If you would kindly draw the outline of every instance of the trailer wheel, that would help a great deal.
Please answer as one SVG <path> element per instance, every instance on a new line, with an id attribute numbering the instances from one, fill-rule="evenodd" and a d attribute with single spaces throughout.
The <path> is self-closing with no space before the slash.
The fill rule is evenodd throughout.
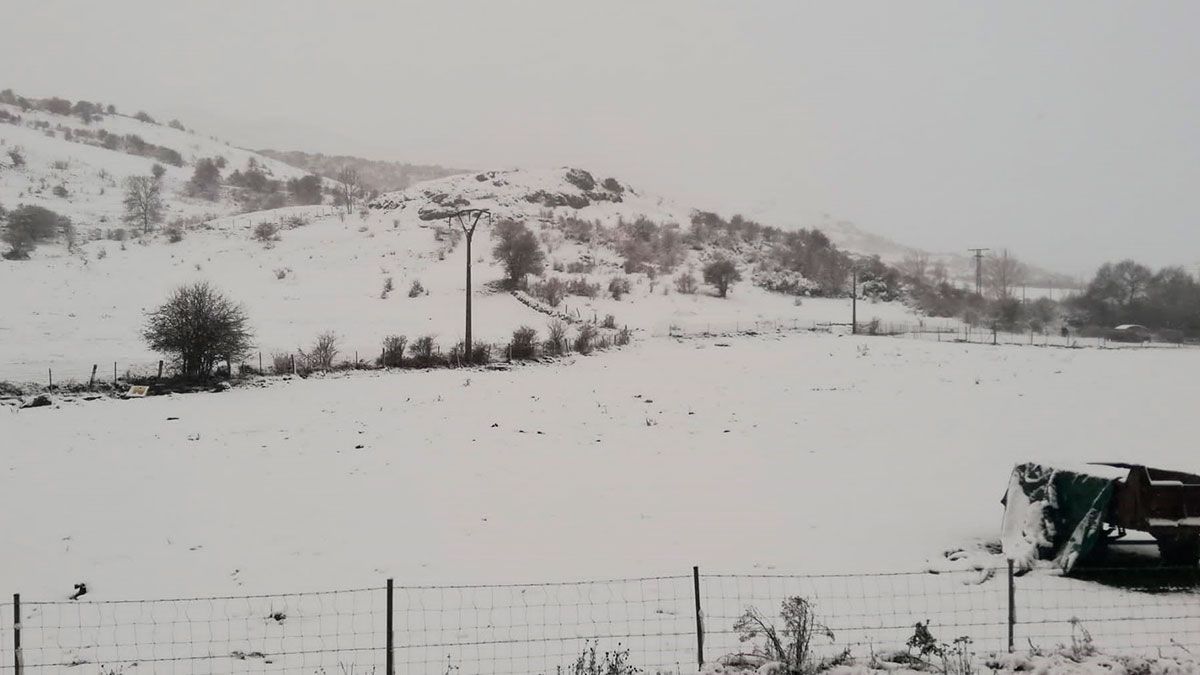
<path id="1" fill-rule="evenodd" d="M 1159 539 L 1157 542 L 1161 558 L 1164 563 L 1175 566 L 1196 566 L 1200 561 L 1200 536 L 1193 535 Z"/>

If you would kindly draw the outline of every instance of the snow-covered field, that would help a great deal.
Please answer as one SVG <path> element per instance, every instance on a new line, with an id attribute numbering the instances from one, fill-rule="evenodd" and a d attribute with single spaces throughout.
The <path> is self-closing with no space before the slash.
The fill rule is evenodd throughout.
<path id="1" fill-rule="evenodd" d="M 998 537 L 1002 496 L 1012 464 L 1021 461 L 1136 461 L 1184 470 L 1199 471 L 1190 426 L 1200 353 L 1192 350 L 1050 350 L 827 335 L 771 336 L 688 340 L 650 339 L 613 353 L 503 372 L 432 371 L 289 380 L 223 393 L 90 402 L 0 413 L 4 450 L 0 476 L 4 513 L 0 580 L 29 599 L 61 600 L 81 581 L 95 600 L 265 593 L 376 586 L 389 575 L 405 586 L 680 575 L 663 587 L 685 600 L 691 565 L 712 573 L 788 574 L 963 570 L 1000 564 L 979 546 Z M 1004 580 L 969 572 L 832 586 L 846 597 L 899 597 L 923 588 L 944 596 L 958 619 L 1001 610 Z M 1036 574 L 1020 582 L 1050 592 L 1081 591 L 1102 617 L 1130 606 L 1128 592 Z M 734 582 L 713 594 L 734 605 L 773 589 L 771 581 Z M 1058 612 L 1052 634 L 1064 635 L 1068 595 L 1028 598 Z M 1200 630 L 1193 620 L 1138 624 L 1166 632 Z M 899 600 L 886 600 L 887 616 L 908 625 Z M 587 598 L 621 604 L 610 588 Z M 737 614 L 731 606 L 711 609 L 713 619 Z M 950 561 L 945 553 L 967 549 L 967 560 Z M 940 637 L 969 633 L 948 623 Z"/>

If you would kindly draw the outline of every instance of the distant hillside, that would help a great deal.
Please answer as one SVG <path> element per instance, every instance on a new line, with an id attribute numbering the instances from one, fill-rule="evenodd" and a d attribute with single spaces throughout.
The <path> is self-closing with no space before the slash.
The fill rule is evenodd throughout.
<path id="1" fill-rule="evenodd" d="M 863 230 L 852 222 L 826 217 L 814 227 L 826 234 L 839 248 L 865 255 L 876 255 L 889 264 L 902 264 L 905 259 L 911 257 L 925 257 L 930 264 L 937 263 L 944 265 L 951 280 L 962 283 L 973 284 L 975 272 L 975 261 L 967 252 L 931 252 L 904 245 L 882 236 Z M 1076 278 L 1044 268 L 1025 263 L 1025 276 L 1029 285 L 1038 287 L 1073 288 L 1079 283 Z"/>
<path id="2" fill-rule="evenodd" d="M 421 165 L 389 161 L 373 160 L 344 155 L 328 155 L 298 151 L 280 151 L 265 149 L 257 153 L 334 180 L 338 171 L 346 167 L 355 168 L 368 188 L 381 192 L 402 190 L 417 182 L 441 178 L 467 172 L 463 170 L 433 165 Z"/>

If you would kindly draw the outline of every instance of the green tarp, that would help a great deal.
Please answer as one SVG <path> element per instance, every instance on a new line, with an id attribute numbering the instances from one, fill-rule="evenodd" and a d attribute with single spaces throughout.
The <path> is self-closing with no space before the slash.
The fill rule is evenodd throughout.
<path id="1" fill-rule="evenodd" d="M 1002 541 L 1004 553 L 1022 569 L 1032 568 L 1039 560 L 1051 561 L 1065 572 L 1069 571 L 1095 547 L 1101 536 L 1104 517 L 1114 494 L 1115 484 L 1123 474 L 1106 467 L 1062 468 L 1036 463 L 1025 463 L 1014 468 L 1004 500 L 1005 507 Z"/>

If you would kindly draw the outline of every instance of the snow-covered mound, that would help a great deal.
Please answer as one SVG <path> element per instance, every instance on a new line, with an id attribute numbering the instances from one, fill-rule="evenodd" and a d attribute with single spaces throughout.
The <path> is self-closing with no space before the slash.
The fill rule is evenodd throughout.
<path id="1" fill-rule="evenodd" d="M 576 168 L 528 170 L 517 169 L 458 175 L 421 183 L 406 190 L 387 193 L 370 202 L 371 208 L 393 212 L 423 221 L 441 220 L 458 210 L 469 208 L 488 208 L 495 219 L 536 220 L 567 214 L 586 220 L 599 220 L 607 225 L 621 218 L 631 220 L 641 216 L 657 221 L 687 225 L 691 212 L 662 198 L 646 195 L 612 177 L 599 178 L 586 171 Z"/>

